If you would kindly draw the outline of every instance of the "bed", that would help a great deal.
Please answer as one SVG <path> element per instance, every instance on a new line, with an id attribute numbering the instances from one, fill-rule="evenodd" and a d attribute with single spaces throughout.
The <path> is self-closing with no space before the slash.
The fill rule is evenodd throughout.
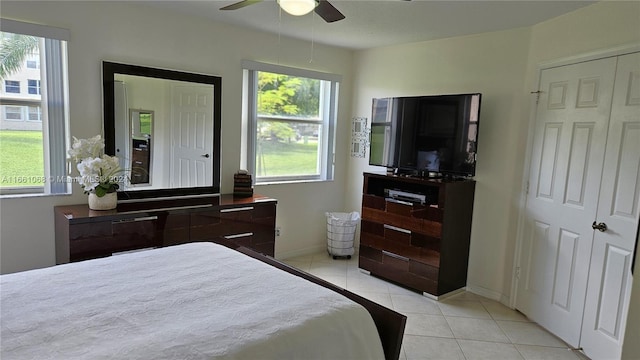
<path id="1" fill-rule="evenodd" d="M 233 249 L 213 243 L 191 243 L 0 276 L 0 304 L 1 346 L 0 359 L 110 359 L 114 358 L 143 359 L 398 359 L 406 317 L 274 260 L 244 248 Z"/>

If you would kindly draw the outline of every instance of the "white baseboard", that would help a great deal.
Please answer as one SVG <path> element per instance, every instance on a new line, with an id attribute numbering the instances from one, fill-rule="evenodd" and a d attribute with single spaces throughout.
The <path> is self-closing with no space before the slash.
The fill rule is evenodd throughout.
<path id="1" fill-rule="evenodd" d="M 275 258 L 279 260 L 283 260 L 291 258 L 300 256 L 316 254 L 326 250 L 326 245 L 320 245 L 316 246 L 310 247 L 289 251 L 284 252 L 276 251 Z"/>
<path id="2" fill-rule="evenodd" d="M 467 291 L 484 297 L 493 300 L 500 302 L 506 306 L 510 307 L 510 297 L 500 293 L 483 287 L 478 285 L 471 284 L 467 284 L 466 289 Z"/>
<path id="3" fill-rule="evenodd" d="M 463 288 L 455 290 L 445 294 L 437 296 L 425 292 L 421 293 L 426 297 L 436 301 L 441 301 L 458 294 L 462 293 L 466 291 L 466 288 L 463 287 Z"/>

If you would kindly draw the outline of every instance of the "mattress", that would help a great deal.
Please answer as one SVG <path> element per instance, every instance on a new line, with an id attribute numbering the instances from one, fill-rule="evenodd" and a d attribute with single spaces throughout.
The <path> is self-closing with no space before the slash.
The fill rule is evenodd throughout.
<path id="1" fill-rule="evenodd" d="M 360 305 L 334 292 L 220 245 L 209 243 L 192 243 L 0 276 L 1 359 L 219 359 L 383 359 L 384 355 L 376 328 L 368 312 Z"/>

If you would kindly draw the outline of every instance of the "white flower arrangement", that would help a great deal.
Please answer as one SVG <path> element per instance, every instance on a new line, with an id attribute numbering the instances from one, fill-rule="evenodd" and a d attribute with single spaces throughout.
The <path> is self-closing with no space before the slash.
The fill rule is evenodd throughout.
<path id="1" fill-rule="evenodd" d="M 74 141 L 72 147 L 68 152 L 69 156 L 76 162 L 80 176 L 77 180 L 87 194 L 92 193 L 99 197 L 103 197 L 105 194 L 115 192 L 119 187 L 118 183 L 123 181 L 117 175 L 125 171 L 120 168 L 118 157 L 106 155 L 102 152 L 105 146 L 104 141 L 99 134 L 89 139 L 78 139 L 73 137 Z"/>

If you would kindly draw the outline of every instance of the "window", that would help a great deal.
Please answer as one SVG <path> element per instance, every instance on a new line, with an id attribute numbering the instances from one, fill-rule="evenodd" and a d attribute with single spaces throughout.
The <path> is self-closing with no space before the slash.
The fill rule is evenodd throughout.
<path id="1" fill-rule="evenodd" d="M 27 80 L 27 94 L 7 96 L 0 92 L 0 103 L 3 107 L 0 117 L 0 195 L 31 194 L 52 194 L 67 193 L 71 190 L 66 174 L 66 164 L 68 109 L 67 47 L 68 31 L 61 29 L 9 20 L 0 19 L 0 51 L 3 55 L 3 59 L 8 59 L 0 69 L 0 78 L 4 79 L 8 77 Z M 5 89 L 7 93 L 20 93 L 20 81 L 5 80 Z"/>
<path id="2" fill-rule="evenodd" d="M 335 75 L 249 61 L 244 61 L 245 76 L 247 117 L 248 127 L 247 166 L 254 175 L 256 183 L 266 183 L 313 180 L 333 180 L 334 133 L 337 109 L 337 100 L 340 77 Z"/>
<path id="3" fill-rule="evenodd" d="M 40 80 L 33 80 L 29 79 L 28 82 L 28 93 L 34 95 L 40 95 Z"/>
<path id="4" fill-rule="evenodd" d="M 22 107 L 18 106 L 5 106 L 5 116 L 7 120 L 14 121 L 21 121 L 23 120 L 22 115 Z"/>
<path id="5" fill-rule="evenodd" d="M 10 93 L 20 93 L 20 83 L 19 81 L 9 80 L 5 80 L 5 92 Z"/>
<path id="6" fill-rule="evenodd" d="M 28 109 L 28 120 L 31 121 L 41 121 L 41 107 L 39 106 L 29 106 Z"/>
<path id="7" fill-rule="evenodd" d="M 26 61 L 26 65 L 28 69 L 39 69 L 40 67 L 39 57 L 37 55 L 39 54 L 32 54 L 28 56 Z"/>

